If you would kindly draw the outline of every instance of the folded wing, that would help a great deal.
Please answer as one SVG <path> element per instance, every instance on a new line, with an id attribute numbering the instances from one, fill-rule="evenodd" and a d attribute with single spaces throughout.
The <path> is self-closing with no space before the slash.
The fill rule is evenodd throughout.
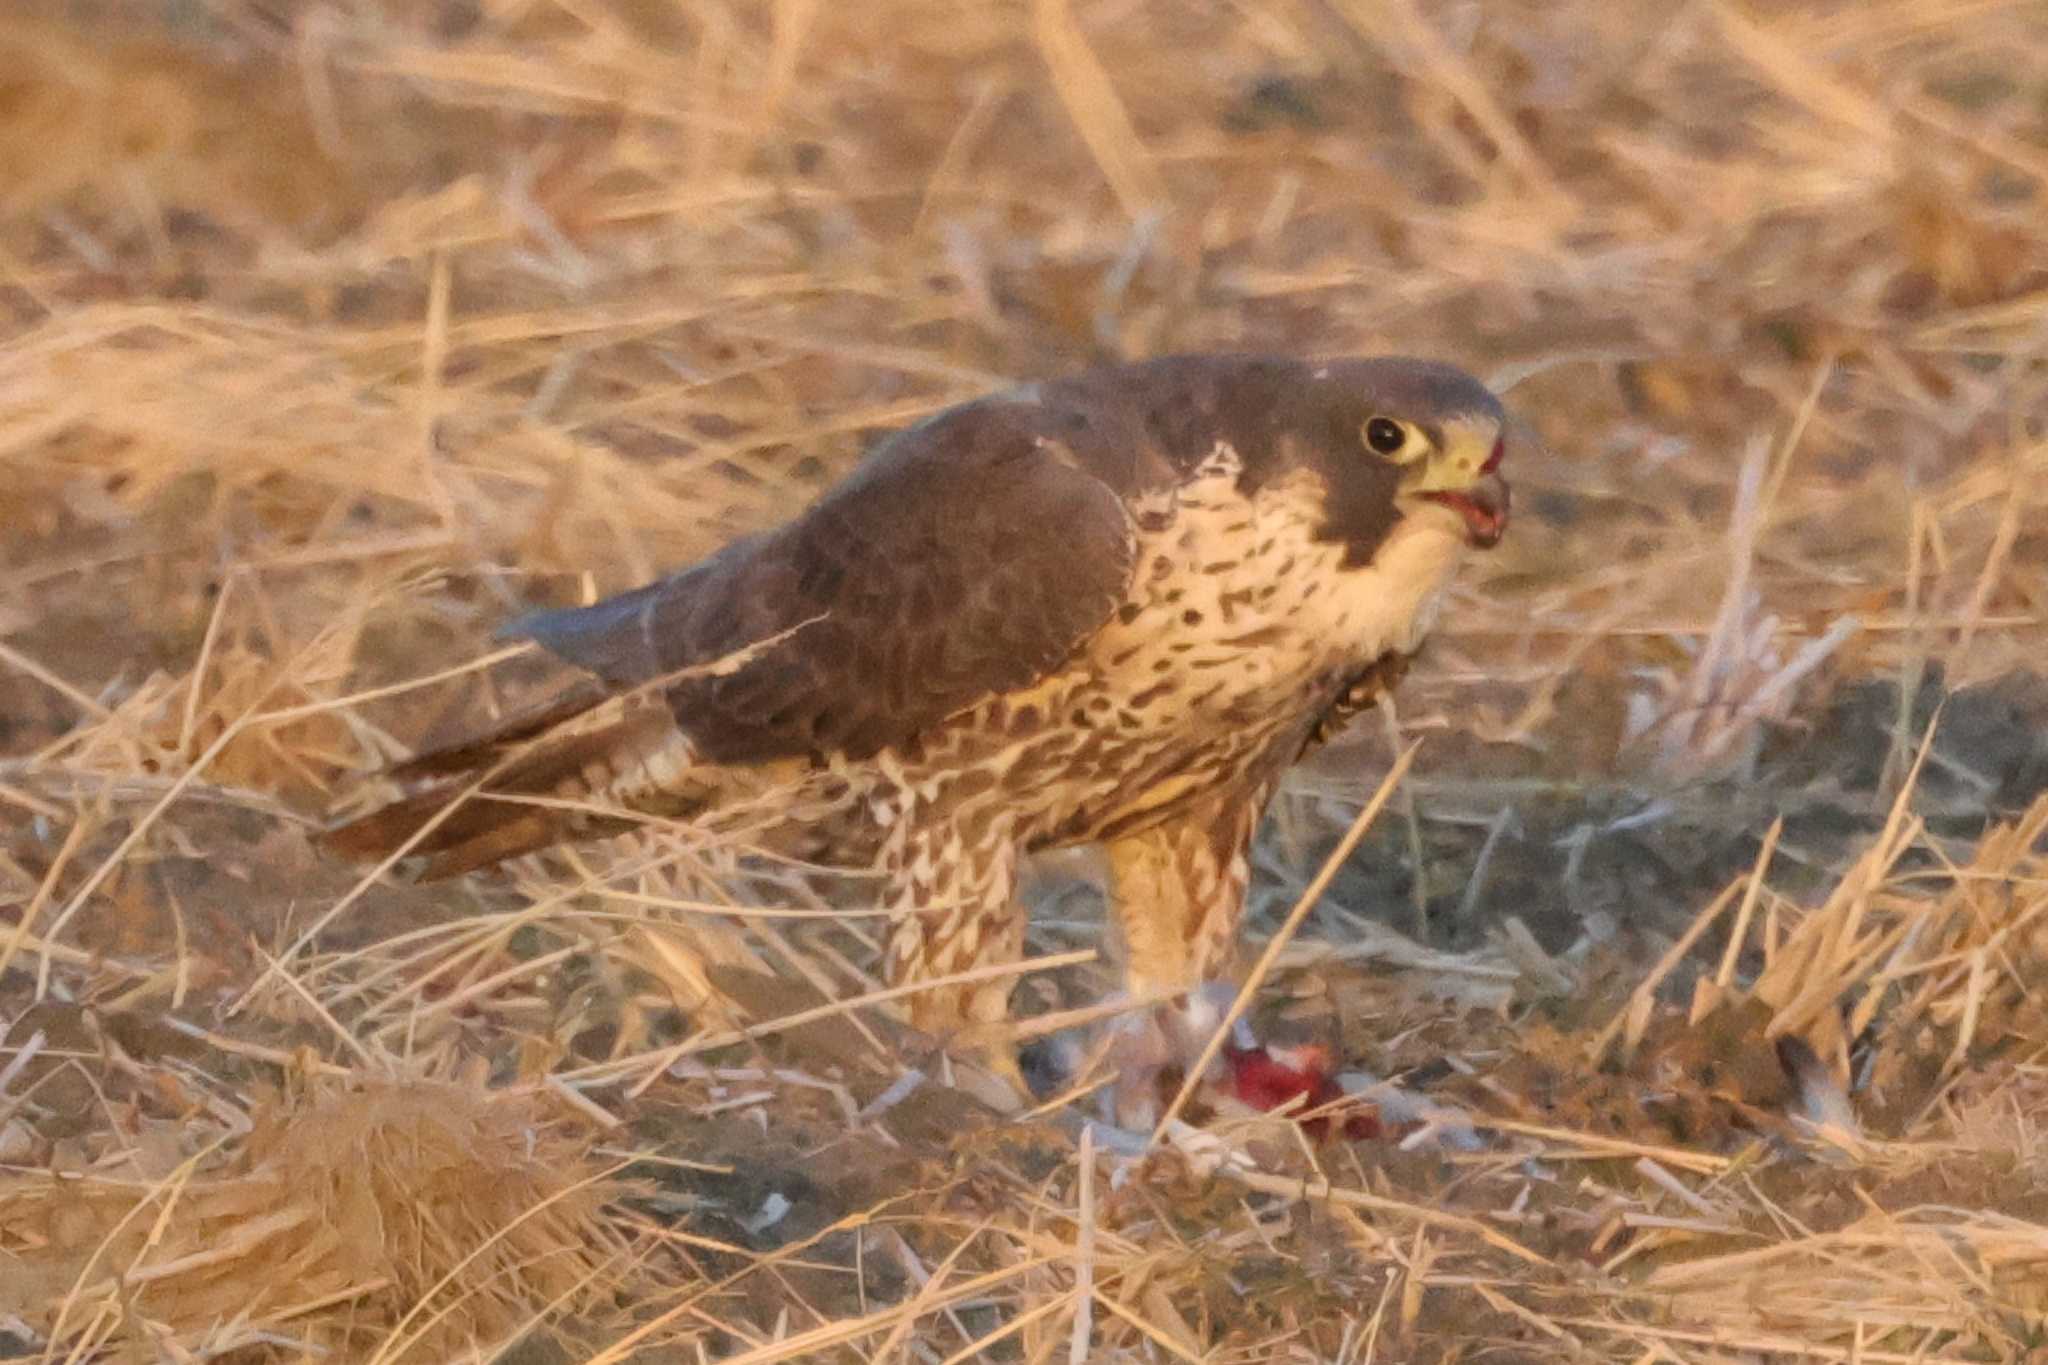
<path id="1" fill-rule="evenodd" d="M 1045 409 L 1028 402 L 994 400 L 955 409 L 882 445 L 854 475 L 790 525 L 736 544 L 666 580 L 586 608 L 536 613 L 507 627 L 621 689 L 679 673 L 666 692 L 677 723 L 710 762 L 741 763 L 805 754 L 842 754 L 858 759 L 909 740 L 947 716 L 997 693 L 1028 686 L 1063 663 L 1125 600 L 1132 568 L 1133 530 L 1120 497 L 1043 428 Z"/>
<path id="2" fill-rule="evenodd" d="M 645 790 L 648 771 L 689 765 L 692 804 L 717 786 L 703 771 L 797 757 L 861 759 L 910 742 L 952 714 L 1055 672 L 1115 611 L 1129 593 L 1135 534 L 1121 498 L 1047 428 L 1047 411 L 1031 401 L 992 400 L 954 409 L 885 443 L 847 480 L 789 525 L 735 543 L 671 577 L 584 608 L 533 612 L 501 633 L 530 639 L 594 675 L 599 683 L 488 734 L 417 757 L 396 774 L 432 785 L 327 834 L 329 848 L 352 858 L 384 857 L 414 837 L 413 851 L 434 856 L 429 876 L 465 871 L 566 838 L 617 831 L 621 824 L 513 798 L 539 796 L 688 814 L 690 808 Z M 594 729 L 580 723 L 614 694 L 646 688 L 652 701 Z"/>

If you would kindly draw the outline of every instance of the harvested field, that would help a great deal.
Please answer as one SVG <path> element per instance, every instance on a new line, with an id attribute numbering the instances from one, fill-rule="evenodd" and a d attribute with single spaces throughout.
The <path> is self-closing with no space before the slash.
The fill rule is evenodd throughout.
<path id="1" fill-rule="evenodd" d="M 15 0 L 0 36 L 0 1357 L 56 1361 L 1723 1362 L 2048 1360 L 2048 11 L 2036 0 L 1886 0 L 1647 7 L 1525 0 L 875 0 Z M 1218 1112 L 1138 1153 L 1064 1107 L 1000 1119 L 951 1084 L 945 1061 L 876 1006 L 881 924 L 868 897 L 669 827 L 428 886 L 325 859 L 309 835 L 377 795 L 376 769 L 518 705 L 546 671 L 490 634 L 509 615 L 629 587 L 795 511 L 883 433 L 967 396 L 1104 359 L 1233 348 L 1438 355 L 1486 375 L 1543 441 L 1515 467 L 1516 523 L 1499 551 L 1475 558 L 1398 700 L 1292 776 L 1265 828 L 1244 962 L 1259 956 L 1413 741 L 1414 763 L 1257 988 L 1260 1033 L 1328 1046 L 1385 1131 L 1318 1141 L 1288 1116 Z M 1114 981 L 1089 865 L 1064 854 L 1034 868 L 1026 1021 L 1088 1006 Z"/>

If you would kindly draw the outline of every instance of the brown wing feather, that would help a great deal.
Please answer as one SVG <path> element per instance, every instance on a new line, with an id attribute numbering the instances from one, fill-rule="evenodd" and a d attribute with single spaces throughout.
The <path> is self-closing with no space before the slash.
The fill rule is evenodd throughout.
<path id="1" fill-rule="evenodd" d="M 538 613 L 507 627 L 621 688 L 719 661 L 786 631 L 787 638 L 733 668 L 680 679 L 666 693 L 677 722 L 708 761 L 734 763 L 821 752 L 861 757 L 904 744 L 943 718 L 995 693 L 1030 685 L 1057 667 L 1126 600 L 1135 535 L 1116 489 L 1081 463 L 1068 432 L 1047 429 L 1048 410 L 1030 400 L 1000 399 L 956 408 L 885 443 L 846 481 L 781 530 L 740 542 L 666 580 L 583 609 Z"/>
<path id="2" fill-rule="evenodd" d="M 588 679 L 579 679 L 548 698 L 506 717 L 492 729 L 422 751 L 389 767 L 384 776 L 405 783 L 464 774 L 473 774 L 489 767 L 513 749 L 586 714 L 608 699 L 605 689 Z"/>
<path id="3" fill-rule="evenodd" d="M 420 880 L 437 880 L 566 840 L 620 832 L 633 826 L 630 819 L 494 797 L 556 796 L 584 800 L 603 798 L 606 779 L 674 733 L 670 718 L 658 708 L 646 708 L 593 728 L 548 733 L 578 715 L 566 698 L 544 714 L 518 718 L 479 741 L 434 751 L 392 769 L 393 777 L 446 779 L 320 834 L 320 842 L 331 854 L 357 861 L 381 860 L 412 839 L 425 825 L 434 824 L 410 849 L 410 854 L 429 858 Z M 471 793 L 472 780 L 497 768 L 484 788 Z"/>

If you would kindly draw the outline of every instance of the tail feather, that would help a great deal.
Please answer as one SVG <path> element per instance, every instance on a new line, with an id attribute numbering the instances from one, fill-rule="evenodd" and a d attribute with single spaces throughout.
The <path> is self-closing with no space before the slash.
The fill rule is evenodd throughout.
<path id="1" fill-rule="evenodd" d="M 607 693 L 593 682 L 575 686 L 529 710 L 515 714 L 492 731 L 420 752 L 392 766 L 386 775 L 396 780 L 405 781 L 476 773 L 505 757 L 515 748 L 590 713 L 606 700 Z"/>
<path id="2" fill-rule="evenodd" d="M 595 727 L 553 734 L 548 731 L 588 711 L 563 703 L 553 706 L 546 717 L 524 716 L 488 736 L 421 755 L 392 769 L 393 777 L 439 779 L 427 788 L 322 832 L 318 840 L 329 853 L 357 862 L 379 861 L 406 847 L 408 856 L 426 856 L 422 881 L 448 878 L 561 842 L 624 832 L 634 823 L 631 819 L 501 797 L 551 797 L 631 806 L 645 795 L 644 766 L 662 747 L 682 740 L 665 708 L 648 707 Z"/>

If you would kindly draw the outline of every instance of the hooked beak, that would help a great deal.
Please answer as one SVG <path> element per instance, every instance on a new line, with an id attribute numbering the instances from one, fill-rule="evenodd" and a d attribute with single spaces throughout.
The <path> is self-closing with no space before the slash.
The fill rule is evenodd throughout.
<path id="1" fill-rule="evenodd" d="M 1466 524 L 1469 543 L 1477 548 L 1490 549 L 1500 541 L 1508 523 L 1511 499 L 1509 486 L 1498 471 L 1504 452 L 1504 444 L 1496 443 L 1493 453 L 1482 468 L 1480 478 L 1470 487 L 1460 490 L 1432 490 L 1421 495 L 1460 513 Z"/>
<path id="2" fill-rule="evenodd" d="M 1497 473 L 1486 476 L 1470 488 L 1462 491 L 1431 491 L 1422 496 L 1456 510 L 1465 520 L 1469 543 L 1478 548 L 1490 549 L 1500 541 L 1508 523 L 1510 506 L 1510 487 Z"/>

